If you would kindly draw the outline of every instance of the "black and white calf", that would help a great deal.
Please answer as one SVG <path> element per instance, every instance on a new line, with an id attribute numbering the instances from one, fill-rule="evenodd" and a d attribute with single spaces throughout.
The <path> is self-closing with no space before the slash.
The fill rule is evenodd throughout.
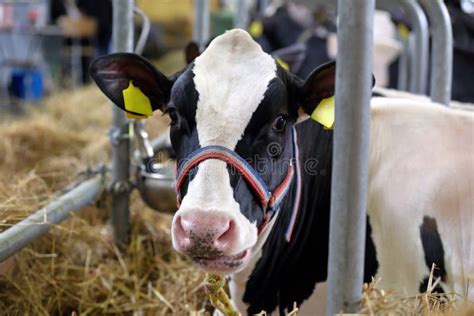
<path id="1" fill-rule="evenodd" d="M 181 168 L 177 183 L 181 202 L 173 221 L 172 230 L 173 245 L 177 251 L 187 255 L 204 270 L 229 274 L 232 300 L 241 313 L 256 313 L 263 310 L 284 312 L 296 303 L 302 306 L 302 315 L 315 315 L 314 304 L 322 300 L 315 289 L 326 280 L 327 272 L 332 146 L 332 132 L 302 115 L 311 113 L 320 101 L 333 95 L 335 64 L 327 64 L 318 68 L 304 81 L 284 70 L 243 30 L 232 30 L 216 38 L 196 60 L 173 78 L 167 78 L 139 56 L 128 54 L 114 54 L 100 58 L 92 65 L 91 74 L 102 90 L 115 103 L 126 110 L 122 93 L 132 82 L 150 99 L 152 108 L 167 112 L 171 119 L 171 140 Z M 365 280 L 375 275 L 382 278 L 382 286 L 414 294 L 421 290 L 433 262 L 439 267 L 437 271 L 443 289 L 474 297 L 472 274 L 474 270 L 474 216 L 473 212 L 474 180 L 474 114 L 447 109 L 438 105 L 404 99 L 373 98 L 372 104 L 372 138 L 370 152 L 370 173 L 368 223 Z"/>

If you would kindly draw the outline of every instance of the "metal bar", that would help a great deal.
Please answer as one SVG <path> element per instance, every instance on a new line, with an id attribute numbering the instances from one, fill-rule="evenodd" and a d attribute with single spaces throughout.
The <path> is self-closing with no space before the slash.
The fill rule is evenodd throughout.
<path id="1" fill-rule="evenodd" d="M 234 20 L 234 28 L 247 29 L 248 19 L 247 5 L 245 0 L 235 0 L 236 6 L 235 5 Z"/>
<path id="2" fill-rule="evenodd" d="M 338 0 L 338 49 L 336 79 L 336 118 L 334 134 L 333 167 L 332 176 L 330 230 L 329 245 L 327 315 L 333 315 L 341 311 L 354 312 L 358 310 L 362 291 L 363 273 L 365 250 L 369 144 L 370 120 L 370 103 L 372 78 L 373 16 L 375 8 L 375 0 Z"/>
<path id="3" fill-rule="evenodd" d="M 409 43 L 409 39 L 404 39 L 400 37 L 400 40 L 403 48 L 399 58 L 398 71 L 397 85 L 397 89 L 403 91 L 408 91 L 409 81 L 409 73 L 408 71 L 410 63 Z"/>
<path id="4" fill-rule="evenodd" d="M 142 20 L 142 28 L 141 33 L 137 42 L 136 46 L 134 50 L 135 53 L 141 55 L 143 52 L 150 32 L 151 26 L 150 20 L 149 19 L 142 10 L 137 7 L 134 8 L 134 13 L 139 16 Z"/>
<path id="5" fill-rule="evenodd" d="M 377 0 L 376 5 L 377 9 L 391 11 L 397 8 L 401 7 L 411 22 L 413 38 L 404 39 L 400 38 L 403 48 L 399 62 L 399 73 L 397 87 L 399 90 L 408 91 L 421 94 L 425 93 L 428 67 L 428 47 L 429 43 L 428 26 L 428 21 L 420 5 L 414 0 Z"/>
<path id="6" fill-rule="evenodd" d="M 209 0 L 194 0 L 194 14 L 193 37 L 193 41 L 197 43 L 202 50 L 206 45 L 209 40 L 210 28 L 210 7 Z"/>
<path id="7" fill-rule="evenodd" d="M 112 191 L 112 204 L 111 219 L 114 230 L 115 239 L 118 245 L 124 246 L 128 243 L 129 237 L 129 207 L 131 186 L 129 177 L 130 173 L 130 136 L 128 130 L 128 121 L 124 113 L 117 107 L 113 105 L 112 110 L 113 111 L 112 126 L 110 133 L 112 148 L 112 169 L 111 173 Z M 133 52 L 133 18 L 134 0 L 113 0 L 113 52 Z"/>
<path id="8" fill-rule="evenodd" d="M 74 37 L 71 42 L 70 50 L 71 66 L 71 86 L 75 88 L 81 85 L 83 81 L 82 62 L 82 50 L 80 38 Z"/>
<path id="9" fill-rule="evenodd" d="M 155 138 L 150 141 L 150 143 L 155 153 L 160 150 L 162 150 L 166 148 L 171 146 L 171 142 L 170 138 L 169 129 L 166 129 L 168 130 L 164 132 Z"/>
<path id="10" fill-rule="evenodd" d="M 270 0 L 258 0 L 259 10 L 259 14 L 262 16 L 264 16 L 266 8 L 268 7 Z"/>
<path id="11" fill-rule="evenodd" d="M 34 240 L 47 232 L 53 225 L 61 222 L 68 218 L 71 213 L 79 210 L 85 206 L 97 200 L 103 189 L 104 175 L 99 175 L 83 182 L 73 189 L 48 205 L 42 208 L 20 222 L 16 224 L 0 234 L 0 262 L 2 262 L 29 244 Z"/>
<path id="12" fill-rule="evenodd" d="M 154 155 L 154 150 L 152 146 L 148 137 L 148 133 L 145 131 L 144 127 L 144 123 L 142 120 L 138 120 L 134 122 L 134 134 L 138 144 L 138 151 L 139 152 L 135 151 L 142 159 L 145 158 L 152 158 Z"/>
<path id="13" fill-rule="evenodd" d="M 397 88 L 398 90 L 407 91 L 409 90 L 409 81 L 410 83 L 409 69 L 411 69 L 411 61 L 410 42 L 408 38 L 403 38 L 399 33 L 397 37 L 403 47 L 399 56 L 398 71 Z M 399 8 L 403 1 L 401 0 L 376 0 L 376 9 L 390 12 L 394 10 Z"/>
<path id="14" fill-rule="evenodd" d="M 448 105 L 450 101 L 451 96 L 453 53 L 453 40 L 452 27 L 448 11 L 442 0 L 419 0 L 426 12 L 431 26 L 430 28 L 432 41 L 431 58 L 431 72 L 430 95 L 432 101 Z"/>
<path id="15" fill-rule="evenodd" d="M 414 34 L 413 57 L 411 61 L 410 74 L 410 85 L 409 89 L 411 93 L 425 94 L 427 83 L 428 69 L 429 47 L 428 21 L 420 5 L 414 0 L 400 0 L 400 4 L 404 7 L 405 11 L 412 23 L 413 32 Z"/>

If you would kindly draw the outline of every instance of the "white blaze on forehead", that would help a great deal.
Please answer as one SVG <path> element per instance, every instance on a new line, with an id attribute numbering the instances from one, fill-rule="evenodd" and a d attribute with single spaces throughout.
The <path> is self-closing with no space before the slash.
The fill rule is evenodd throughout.
<path id="1" fill-rule="evenodd" d="M 258 44 L 252 39 L 248 33 L 242 30 L 232 30 L 214 39 L 202 55 L 196 58 L 193 70 L 195 87 L 199 95 L 199 99 L 197 103 L 196 120 L 200 146 L 215 145 L 220 145 L 233 149 L 241 137 L 253 114 L 262 100 L 270 81 L 276 77 L 276 64 L 272 57 L 264 52 Z"/>

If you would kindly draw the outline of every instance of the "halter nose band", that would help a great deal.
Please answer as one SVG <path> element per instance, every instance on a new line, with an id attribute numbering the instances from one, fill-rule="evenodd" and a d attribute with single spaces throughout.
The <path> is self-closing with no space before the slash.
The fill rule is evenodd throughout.
<path id="1" fill-rule="evenodd" d="M 186 177 L 191 170 L 205 160 L 214 159 L 223 161 L 237 170 L 241 174 L 257 195 L 264 206 L 266 207 L 271 197 L 271 194 L 261 177 L 253 171 L 251 166 L 242 158 L 232 151 L 227 148 L 220 146 L 206 146 L 191 153 L 178 170 L 178 177 L 176 183 L 177 190 L 179 191 Z"/>
<path id="2" fill-rule="evenodd" d="M 299 170 L 295 170 L 293 159 L 299 167 L 297 156 L 291 160 L 285 177 L 272 193 L 265 182 L 250 164 L 235 152 L 223 146 L 212 145 L 203 147 L 196 150 L 191 153 L 183 160 L 178 169 L 176 183 L 176 188 L 178 203 L 179 204 L 181 200 L 181 196 L 180 192 L 183 184 L 190 171 L 204 161 L 214 159 L 223 161 L 228 165 L 234 168 L 245 180 L 260 200 L 264 213 L 264 220 L 258 229 L 260 234 L 268 222 L 279 209 L 281 203 L 288 192 L 295 174 L 297 174 L 297 191 L 299 191 Z M 296 132 L 293 127 L 293 144 L 296 148 Z M 294 148 L 294 155 L 298 150 Z M 299 203 L 299 192 L 298 194 L 298 205 Z"/>

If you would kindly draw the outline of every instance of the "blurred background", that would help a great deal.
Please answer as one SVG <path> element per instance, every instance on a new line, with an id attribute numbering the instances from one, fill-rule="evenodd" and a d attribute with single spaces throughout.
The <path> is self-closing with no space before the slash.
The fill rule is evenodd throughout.
<path id="1" fill-rule="evenodd" d="M 0 0 L 0 107 L 14 112 L 21 111 L 21 103 L 41 101 L 44 96 L 63 89 L 70 89 L 89 83 L 88 66 L 93 59 L 110 51 L 112 28 L 112 5 L 110 0 Z M 337 52 L 336 35 L 336 15 L 332 8 L 322 1 L 286 0 L 263 1 L 249 0 L 210 0 L 210 39 L 233 27 L 239 6 L 245 6 L 237 24 L 250 32 L 268 53 L 274 53 L 295 73 L 304 78 L 315 67 L 321 63 L 335 58 Z M 147 58 L 154 60 L 165 58 L 171 63 L 169 71 L 176 71 L 183 66 L 184 57 L 177 57 L 192 38 L 194 10 L 193 0 L 137 0 L 136 4 L 151 20 L 151 28 L 143 54 Z M 398 82 L 399 57 L 404 47 L 404 42 L 408 42 L 412 25 L 403 10 L 395 10 L 391 12 L 378 11 L 375 17 L 374 56 L 374 70 L 378 85 L 403 89 Z M 466 79 L 466 66 L 472 67 L 474 53 L 474 0 L 445 0 L 452 20 L 454 39 L 454 69 L 453 100 L 473 102 L 472 92 L 460 91 L 456 87 L 456 78 Z M 135 32 L 139 37 L 142 23 L 137 17 Z"/>
<path id="2" fill-rule="evenodd" d="M 53 0 L 7 1 L 1 0 L 0 5 L 0 93 L 1 105 L 17 112 L 22 101 L 40 101 L 44 96 L 60 90 L 78 87 L 89 82 L 88 67 L 93 59 L 110 51 L 112 28 L 112 5 L 110 0 L 95 1 L 91 0 Z M 138 1 L 137 5 L 144 10 L 151 20 L 152 24 L 144 55 L 152 59 L 156 59 L 173 50 L 184 46 L 191 39 L 191 30 L 193 5 L 191 0 L 181 0 L 179 1 Z M 139 35 L 141 25 L 137 20 L 136 31 Z M 217 0 L 213 6 L 217 8 Z"/>

